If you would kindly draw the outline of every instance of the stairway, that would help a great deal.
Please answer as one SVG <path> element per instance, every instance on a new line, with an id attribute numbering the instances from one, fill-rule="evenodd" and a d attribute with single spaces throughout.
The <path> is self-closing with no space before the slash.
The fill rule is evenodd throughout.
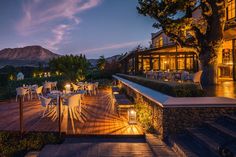
<path id="1" fill-rule="evenodd" d="M 149 157 L 161 156 L 168 157 L 175 157 L 176 155 L 172 150 L 161 141 L 155 137 L 151 135 L 145 138 L 144 136 L 134 137 L 123 137 L 119 136 L 119 137 L 113 136 L 115 137 L 95 136 L 90 136 L 67 138 L 62 144 L 58 145 L 46 145 L 39 154 L 39 157 L 49 157 L 47 156 L 54 157 L 98 157 L 102 156 L 111 157 L 109 156 L 119 157 L 123 156 L 128 157 L 138 157 L 142 156 Z M 149 142 L 145 141 L 148 140 Z"/>
<path id="2" fill-rule="evenodd" d="M 219 118 L 212 122 L 205 122 L 203 126 L 202 127 L 185 129 L 187 130 L 182 134 L 175 135 L 169 137 L 168 141 L 171 146 L 173 150 L 181 156 L 191 156 L 195 157 L 196 156 L 219 157 L 222 152 L 221 150 L 224 149 L 224 152 L 236 156 L 236 116 L 225 116 Z"/>

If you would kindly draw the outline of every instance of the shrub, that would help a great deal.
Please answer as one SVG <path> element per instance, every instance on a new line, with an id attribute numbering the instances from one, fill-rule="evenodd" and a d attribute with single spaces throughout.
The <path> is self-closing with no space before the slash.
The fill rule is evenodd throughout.
<path id="1" fill-rule="evenodd" d="M 153 111 L 149 109 L 148 105 L 145 104 L 140 102 L 138 102 L 135 104 L 135 108 L 137 113 L 137 118 L 138 122 L 142 125 L 143 128 L 148 131 L 149 130 L 152 128 L 152 112 L 150 111 Z"/>
<path id="2" fill-rule="evenodd" d="M 74 81 L 83 81 L 89 67 L 89 62 L 86 58 L 85 55 L 79 54 L 81 55 L 67 55 L 54 58 L 48 62 L 49 66 L 52 71 L 57 71 L 61 72 L 63 76 L 69 80 Z"/>
<path id="3" fill-rule="evenodd" d="M 43 133 L 37 132 L 39 133 L 33 132 L 26 134 L 21 140 L 19 132 L 11 132 L 3 131 L 1 132 L 0 133 L 0 156 L 7 157 L 17 156 L 22 157 L 28 152 L 31 151 L 37 151 L 41 150 L 44 145 L 49 144 L 58 144 L 62 142 L 64 138 L 60 138 L 58 134 L 56 133 Z"/>
<path id="4" fill-rule="evenodd" d="M 168 95 L 176 97 L 195 97 L 204 96 L 206 95 L 205 92 L 196 85 L 192 83 L 185 83 L 169 82 L 165 82 L 156 80 L 152 80 L 137 76 L 132 76 L 121 74 L 116 74 L 119 76 L 126 79 L 131 81 L 137 83 L 155 90 Z"/>

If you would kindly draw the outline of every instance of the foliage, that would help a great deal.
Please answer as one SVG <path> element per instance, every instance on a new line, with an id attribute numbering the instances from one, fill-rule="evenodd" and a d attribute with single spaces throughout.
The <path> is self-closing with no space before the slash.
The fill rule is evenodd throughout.
<path id="1" fill-rule="evenodd" d="M 156 80 L 152 80 L 137 76 L 132 76 L 121 74 L 116 74 L 119 76 L 124 78 L 142 85 L 158 91 L 171 96 L 178 97 L 195 97 L 204 96 L 206 95 L 205 92 L 196 85 L 192 83 L 181 83 L 165 82 Z"/>
<path id="2" fill-rule="evenodd" d="M 90 77 L 98 79 L 111 79 L 114 74 L 118 72 L 119 72 L 119 63 L 118 61 L 114 59 L 110 61 L 106 61 L 106 59 L 104 63 L 104 60 L 102 59 L 101 58 L 98 60 L 103 60 L 103 61 L 98 61 L 97 67 L 98 69 L 96 70 L 94 69 L 90 76 Z"/>
<path id="3" fill-rule="evenodd" d="M 14 79 L 16 79 L 16 74 L 17 76 L 18 72 L 22 72 L 23 73 L 25 78 L 30 78 L 32 77 L 34 73 L 42 73 L 46 71 L 48 72 L 49 71 L 48 67 L 29 67 L 25 66 L 19 67 L 10 66 L 6 66 L 0 69 L 0 73 L 8 75 L 8 79 L 11 77 L 9 76 L 13 76 Z"/>
<path id="4" fill-rule="evenodd" d="M 149 131 L 152 127 L 153 129 L 152 122 L 152 110 L 150 110 L 149 106 L 145 102 L 140 99 L 138 99 L 137 101 L 136 99 L 135 109 L 137 113 L 137 119 L 140 124 L 145 128 L 145 130 Z"/>
<path id="5" fill-rule="evenodd" d="M 0 133 L 0 156 L 7 157 L 17 156 L 18 157 L 24 156 L 27 152 L 32 151 L 37 151 L 41 150 L 44 145 L 49 144 L 58 144 L 62 142 L 64 140 L 56 133 L 37 133 L 33 132 L 29 133 L 26 135 L 21 139 L 19 133 L 17 132 L 11 132 L 3 131 L 1 132 Z"/>
<path id="6" fill-rule="evenodd" d="M 203 72 L 204 80 L 206 84 L 210 84 L 215 83 L 216 73 L 214 65 L 217 61 L 217 56 L 222 46 L 223 42 L 223 35 L 225 23 L 225 12 L 226 8 L 227 0 L 212 0 L 208 1 L 204 0 L 139 0 L 139 5 L 138 9 L 139 13 L 152 18 L 157 22 L 152 25 L 158 29 L 161 27 L 164 33 L 183 47 L 191 48 L 192 49 L 199 54 L 200 60 L 203 67 Z M 194 12 L 197 6 L 201 11 L 201 15 L 197 20 Z M 213 76 L 208 74 L 212 72 Z"/>
<path id="7" fill-rule="evenodd" d="M 94 80 L 94 82 L 99 82 L 99 88 L 108 88 L 113 86 L 113 81 L 110 79 L 97 79 L 99 80 Z"/>
<path id="8" fill-rule="evenodd" d="M 74 81 L 80 81 L 85 79 L 85 76 L 89 66 L 89 63 L 86 58 L 85 55 L 80 54 L 79 56 L 77 55 L 69 55 L 61 56 L 57 58 L 50 60 L 49 65 L 49 66 L 51 70 L 60 72 L 63 76 L 69 80 Z"/>
<path id="9" fill-rule="evenodd" d="M 106 62 L 106 60 L 103 54 L 102 56 L 100 56 L 97 62 L 97 66 L 100 71 L 103 71 L 105 68 Z"/>
<path id="10" fill-rule="evenodd" d="M 7 85 L 9 79 L 8 78 L 8 74 L 0 74 L 0 87 L 3 87 Z"/>

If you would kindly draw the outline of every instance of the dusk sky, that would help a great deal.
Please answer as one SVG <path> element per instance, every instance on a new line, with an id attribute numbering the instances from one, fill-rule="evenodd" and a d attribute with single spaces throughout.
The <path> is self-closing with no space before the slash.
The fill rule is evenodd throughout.
<path id="1" fill-rule="evenodd" d="M 1 0 L 0 11 L 0 19 L 1 23 L 0 30 L 0 49 L 20 47 L 31 45 L 40 45 L 58 54 L 78 54 L 82 53 L 86 54 L 87 58 L 97 58 L 101 55 L 105 55 L 107 57 L 129 51 L 136 47 L 139 44 L 146 46 L 151 39 L 151 33 L 156 32 L 156 29 L 152 28 L 153 20 L 138 14 L 136 8 L 137 4 L 137 0 Z"/>

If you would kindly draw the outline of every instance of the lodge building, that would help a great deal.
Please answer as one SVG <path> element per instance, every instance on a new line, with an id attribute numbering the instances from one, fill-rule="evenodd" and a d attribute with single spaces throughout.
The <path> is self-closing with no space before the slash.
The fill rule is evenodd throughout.
<path id="1" fill-rule="evenodd" d="M 171 41 L 169 37 L 168 38 L 162 30 L 156 33 L 152 33 L 151 37 L 152 43 L 150 48 L 144 50 L 142 49 L 138 49 L 127 54 L 123 56 L 120 60 L 122 72 L 124 73 L 136 75 L 144 73 L 151 70 L 156 71 L 160 71 L 171 70 L 175 71 L 184 70 L 191 72 L 195 72 L 200 69 L 198 56 L 195 52 L 190 49 L 178 46 L 175 42 Z M 236 10 L 235 3 L 236 5 L 236 0 L 228 0 L 228 6 L 226 10 L 226 16 L 227 20 L 224 33 L 224 41 L 222 51 L 218 56 L 218 79 L 236 80 Z M 193 16 L 197 21 L 201 14 L 201 9 L 195 9 Z"/>

